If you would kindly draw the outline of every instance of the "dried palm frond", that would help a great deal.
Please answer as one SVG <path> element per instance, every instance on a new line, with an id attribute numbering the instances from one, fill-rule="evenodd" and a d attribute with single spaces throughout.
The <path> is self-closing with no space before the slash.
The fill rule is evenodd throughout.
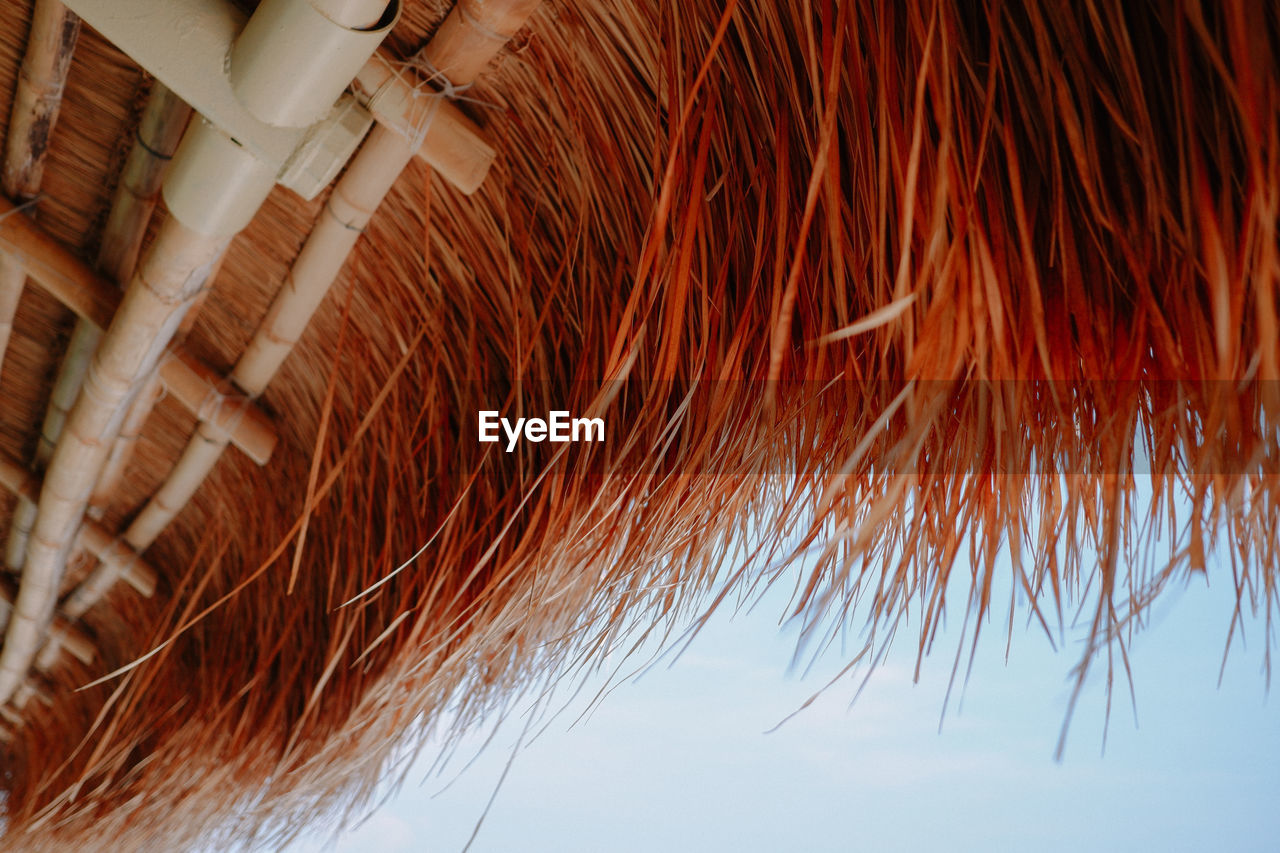
<path id="1" fill-rule="evenodd" d="M 794 603 L 812 638 L 867 606 L 866 642 L 877 651 L 914 607 L 922 654 L 944 610 L 953 569 L 971 567 L 965 609 L 988 614 L 1001 552 L 1011 556 L 1014 586 L 1047 626 L 1078 606 L 1092 628 L 1085 661 L 1119 650 L 1152 596 L 1223 548 L 1244 604 L 1275 605 L 1280 473 L 1280 245 L 1280 8 L 1273 4 L 1125 3 L 623 2 L 545 5 L 466 97 L 501 153 L 493 175 L 468 199 L 410 164 L 262 403 L 278 416 L 281 446 L 267 471 L 230 454 L 147 557 L 168 572 L 154 602 L 119 593 L 86 615 L 102 664 L 67 663 L 49 674 L 53 708 L 30 716 L 5 750 L 8 832 L 32 846 L 74 849 L 87 838 L 113 837 L 125 848 L 278 840 L 311 819 L 363 804 L 399 746 L 446 713 L 461 729 L 545 680 L 589 664 L 637 631 L 663 631 L 707 602 L 744 535 L 772 563 L 787 562 L 783 534 L 814 555 Z M 319 207 L 279 191 L 233 247 L 187 344 L 206 362 L 228 371 L 256 329 Z M 520 417 L 560 410 L 607 419 L 603 444 L 503 446 L 475 441 L 479 409 Z M 195 427 L 186 411 L 162 400 L 120 497 L 104 521 L 119 526 L 153 490 Z M 59 317 L 34 303 L 20 319 L 3 381 L 41 375 L 29 352 Z M 408 57 L 446 10 L 410 3 L 388 47 Z M 73 96 L 104 98 L 125 115 L 123 95 L 82 78 L 61 118 L 70 135 L 95 127 Z M 37 419 L 38 387 L 0 417 L 6 445 Z M 67 192 L 73 211 L 51 204 L 51 230 L 99 215 L 103 202 Z M 45 184 L 53 200 L 71 171 L 54 157 Z M 1177 544 L 1156 562 L 1148 552 L 1162 529 Z"/>

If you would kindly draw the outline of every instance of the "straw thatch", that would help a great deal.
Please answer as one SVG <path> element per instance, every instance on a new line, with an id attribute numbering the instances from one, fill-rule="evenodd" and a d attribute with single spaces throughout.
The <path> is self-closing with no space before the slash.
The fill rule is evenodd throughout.
<path id="1" fill-rule="evenodd" d="M 449 712 L 463 726 L 547 678 L 587 665 L 635 630 L 662 630 L 706 601 L 721 567 L 745 564 L 744 539 L 777 564 L 784 533 L 816 553 L 795 606 L 816 640 L 861 598 L 876 652 L 910 610 L 923 650 L 943 610 L 952 567 L 972 563 L 953 612 L 987 615 L 1001 549 L 1010 556 L 1015 589 L 1050 628 L 1080 611 L 1106 667 L 1155 593 L 1225 548 L 1244 604 L 1276 603 L 1280 388 L 1276 303 L 1280 293 L 1280 7 L 1273 3 L 719 3 L 545 3 L 460 101 L 500 152 L 491 177 L 469 198 L 410 162 L 260 405 L 274 416 L 280 443 L 266 468 L 231 450 L 145 556 L 162 577 L 152 600 L 118 586 L 79 621 L 97 648 L 90 665 L 64 655 L 33 682 L 50 698 L 17 711 L 2 750 L 10 846 L 70 850 L 107 836 L 122 850 L 272 840 L 364 800 L 398 744 Z M 40 224 L 59 241 L 92 258 L 149 84 L 138 67 L 83 28 L 43 176 Z M 323 208 L 279 188 L 230 250 L 185 344 L 194 357 L 228 376 Z M 0 376 L 0 452 L 29 462 L 73 315 L 38 287 L 26 286 Z M 169 395 L 159 400 L 101 525 L 120 531 L 161 483 L 198 425 Z M 478 409 L 535 417 L 557 409 L 607 418 L 604 445 L 523 444 L 513 452 L 475 441 Z M 0 10 L 0 91 L 11 93 L 25 45 L 29 3 Z M 445 16 L 445 3 L 411 2 L 385 49 L 408 59 Z M 60 590 L 67 596 L 91 569 L 82 559 L 68 566 Z M 0 528 L 7 529 L 13 500 L 0 497 Z M 1150 546 L 1162 532 L 1176 544 L 1157 555 Z"/>

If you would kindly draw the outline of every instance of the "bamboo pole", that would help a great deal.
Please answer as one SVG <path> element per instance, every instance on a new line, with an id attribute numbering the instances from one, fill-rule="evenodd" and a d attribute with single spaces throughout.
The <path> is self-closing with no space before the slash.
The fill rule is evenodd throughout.
<path id="1" fill-rule="evenodd" d="M 41 183 L 49 139 L 58 116 L 66 77 L 79 31 L 79 18 L 56 0 L 38 0 L 34 8 L 28 43 L 15 88 L 0 185 L 9 197 L 23 201 L 36 197 Z M 12 259 L 0 257 L 0 367 L 3 362 L 26 277 L 24 269 Z"/>
<path id="2" fill-rule="evenodd" d="M 27 217 L 15 212 L 15 205 L 0 197 L 0 252 L 16 260 L 25 268 L 27 275 L 74 312 L 101 327 L 108 324 L 121 300 L 120 292 L 114 285 L 92 271 L 89 266 L 50 236 L 38 225 Z"/>
<path id="3" fill-rule="evenodd" d="M 158 372 L 149 378 L 128 410 L 118 436 L 113 444 L 105 466 L 91 494 L 88 511 L 89 517 L 100 518 L 104 515 L 117 491 L 126 469 L 133 456 L 143 428 L 152 411 L 163 395 L 163 385 Z"/>
<path id="4" fill-rule="evenodd" d="M 20 215 L 8 215 L 15 207 L 7 201 L 0 198 L 0 253 L 17 258 L 32 279 L 77 314 L 102 328 L 109 324 L 121 301 L 120 290 L 89 267 L 30 220 Z M 160 365 L 160 374 L 169 393 L 198 418 L 202 412 L 221 428 L 230 431 L 232 442 L 258 464 L 266 464 L 276 443 L 275 429 L 266 414 L 243 396 L 229 393 L 216 373 L 180 347 L 170 347 Z"/>
<path id="5" fill-rule="evenodd" d="M 37 0 L 33 13 L 29 39 L 16 86 L 6 147 L 3 184 L 6 195 L 27 198 L 35 195 L 40 188 L 49 139 L 60 109 L 64 87 L 78 35 L 80 22 L 78 17 L 57 0 Z"/>
<path id="6" fill-rule="evenodd" d="M 56 380 L 47 406 L 37 450 L 37 462 L 42 467 L 48 460 L 64 425 L 68 413 L 83 380 L 92 352 L 96 348 L 100 335 L 99 327 L 79 317 L 63 359 L 63 365 Z"/>
<path id="7" fill-rule="evenodd" d="M 44 646 L 43 653 L 38 655 L 33 665 L 37 671 L 48 672 L 57 662 L 59 652 L 64 649 L 83 663 L 92 664 L 96 651 L 94 641 L 73 623 L 60 613 L 55 613 L 48 635 L 49 642 Z"/>
<path id="8" fill-rule="evenodd" d="M 186 505 L 217 462 L 227 444 L 224 434 L 216 434 L 202 423 L 165 481 L 125 530 L 123 538 L 133 548 L 140 551 L 148 547 Z"/>
<path id="9" fill-rule="evenodd" d="M 507 3 L 482 0 L 459 0 L 420 55 L 423 65 L 432 72 L 440 74 L 455 86 L 466 85 L 479 78 L 496 53 L 521 29 L 542 0 L 511 0 Z"/>
<path id="10" fill-rule="evenodd" d="M 11 522 L 10 531 L 6 546 L 6 568 L 12 572 L 19 572 L 25 559 L 25 549 L 34 521 L 36 508 L 33 500 L 21 496 L 15 505 Z"/>
<path id="11" fill-rule="evenodd" d="M 251 398 L 261 394 L 302 334 L 376 209 L 413 156 L 413 151 L 402 135 L 379 125 L 374 128 L 330 194 L 324 210 L 291 266 L 277 297 L 231 374 L 231 380 Z"/>
<path id="12" fill-rule="evenodd" d="M 97 327 L 79 318 L 65 353 L 62 367 L 55 381 L 46 410 L 36 454 L 36 466 L 42 469 L 48 462 L 53 448 L 65 422 L 66 414 L 80 388 L 89 359 L 98 342 L 99 334 Z M 20 497 L 15 507 L 7 541 L 6 564 L 11 571 L 20 571 L 25 560 L 26 546 L 36 514 L 36 504 L 25 497 Z"/>
<path id="13" fill-rule="evenodd" d="M 17 710 L 24 710 L 31 700 L 35 695 L 35 688 L 27 681 L 16 691 L 11 701 L 12 706 Z"/>
<path id="14" fill-rule="evenodd" d="M 32 679 L 23 685 L 22 689 L 16 694 L 14 703 L 15 707 L 22 708 L 32 700 L 37 701 L 46 708 L 51 708 L 53 703 L 52 697 L 40 680 Z"/>
<path id="15" fill-rule="evenodd" d="M 180 141 L 191 114 L 191 108 L 162 83 L 155 81 L 137 128 L 135 140 L 122 171 L 104 230 L 97 266 L 109 278 L 119 282 L 127 281 L 134 270 L 145 232 L 159 199 L 163 177 Z"/>
<path id="16" fill-rule="evenodd" d="M 132 274 L 145 232 L 159 198 L 166 167 L 176 150 L 192 110 L 169 89 L 157 80 L 150 95 L 137 131 L 137 137 L 123 171 L 106 225 L 98 262 L 99 268 L 116 281 L 127 281 Z M 91 496 L 90 514 L 99 518 L 120 484 L 146 419 L 161 395 L 162 385 L 158 374 L 151 378 L 132 406 Z M 195 308 L 183 318 L 181 338 L 197 312 Z M 209 277 L 216 278 L 216 268 Z"/>

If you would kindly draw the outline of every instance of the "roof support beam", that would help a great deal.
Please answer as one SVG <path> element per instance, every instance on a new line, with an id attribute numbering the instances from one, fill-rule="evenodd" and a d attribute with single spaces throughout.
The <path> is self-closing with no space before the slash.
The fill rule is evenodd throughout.
<path id="1" fill-rule="evenodd" d="M 263 393 L 328 292 L 374 212 L 418 150 L 402 133 L 384 125 L 374 129 L 331 193 L 325 208 L 292 266 L 284 285 L 232 373 L 233 382 L 252 397 Z M 539 0 L 493 0 L 485 5 L 485 16 L 476 20 L 490 33 L 500 33 L 504 38 L 478 40 L 466 36 L 467 25 L 458 23 L 476 14 L 461 3 L 455 6 L 439 31 L 414 60 L 456 69 L 461 76 L 447 81 L 455 85 L 469 84 L 537 9 Z M 228 441 L 201 425 L 166 480 L 123 533 L 124 540 L 137 550 L 145 550 L 187 504 L 216 464 Z M 407 98 L 404 103 L 454 107 L 439 97 L 428 99 Z M 109 570 L 100 566 L 84 585 L 96 583 L 97 575 Z M 374 88 L 386 92 L 386 87 L 373 81 Z M 450 34 L 442 45 L 436 44 L 443 34 Z M 463 60 L 460 51 L 474 53 Z"/>
<path id="2" fill-rule="evenodd" d="M 232 380 L 251 397 L 261 394 L 294 346 L 345 263 L 360 234 L 405 167 L 421 149 L 396 129 L 380 126 L 374 130 L 332 191 L 327 206 L 296 258 L 285 283 L 233 371 Z M 409 64 L 435 69 L 439 75 L 448 67 L 455 75 L 434 82 L 456 86 L 469 85 L 536 10 L 540 0 L 490 0 L 482 4 L 464 0 L 453 7 L 436 34 Z M 406 122 L 417 127 L 423 119 L 416 110 L 457 109 L 441 96 L 423 98 L 407 95 L 418 88 L 387 69 L 372 62 L 356 83 L 374 93 L 371 106 L 381 98 L 398 100 L 407 109 Z M 484 39 L 467 34 L 483 30 Z"/>
<path id="3" fill-rule="evenodd" d="M 28 275 L 76 314 L 102 329 L 107 327 L 121 302 L 122 294 L 117 287 L 97 273 L 33 222 L 21 215 L 9 215 L 16 207 L 5 199 L 0 199 L 0 253 L 14 258 L 25 268 Z M 277 439 L 275 427 L 265 413 L 242 395 L 233 393 L 216 373 L 179 347 L 170 347 L 160 361 L 158 370 L 169 392 L 196 416 L 209 422 L 214 429 L 228 433 L 232 442 L 258 464 L 264 464 L 269 460 Z"/>
<path id="4" fill-rule="evenodd" d="M 325 208 L 292 265 L 285 283 L 233 371 L 231 380 L 252 398 L 262 393 L 295 345 L 340 272 L 367 223 L 418 149 L 399 131 L 384 125 L 374 129 L 331 193 Z M 442 81 L 456 85 L 469 84 L 536 10 L 539 0 L 491 0 L 478 11 L 465 1 L 454 7 L 436 35 L 414 60 L 438 68 L 452 68 L 460 76 Z M 165 482 L 122 535 L 135 549 L 144 550 L 188 503 L 216 463 L 227 442 L 201 425 Z M 402 101 L 407 107 L 435 109 L 454 106 L 441 98 L 413 98 Z M 386 82 L 366 81 L 377 91 L 389 92 Z M 477 23 L 490 37 L 478 38 L 471 33 Z M 413 87 L 396 75 L 397 84 Z"/>
<path id="5" fill-rule="evenodd" d="M 234 235 L 248 225 L 274 185 L 277 171 L 219 128 L 203 120 L 188 127 L 164 183 L 164 194 L 170 213 L 136 269 L 90 363 L 83 386 L 55 448 L 43 480 L 19 590 L 0 651 L 0 702 L 10 698 L 26 676 L 48 632 L 62 576 L 95 484 L 104 467 L 125 415 L 150 375 L 166 360 L 166 350 L 183 318 L 204 291 L 211 270 Z M 319 15 L 305 0 L 267 0 L 259 6 L 242 33 L 252 47 L 232 56 L 232 66 L 256 68 L 253 87 L 271 91 L 284 103 L 329 105 L 336 101 L 347 82 L 340 74 L 311 78 L 287 64 L 254 65 L 256 58 L 295 45 L 291 28 L 259 27 L 259 22 L 276 14 Z M 391 14 L 375 33 L 343 27 L 336 35 L 313 17 L 305 19 L 317 46 L 357 66 L 375 50 L 395 16 Z M 393 13 L 399 0 L 388 0 Z"/>

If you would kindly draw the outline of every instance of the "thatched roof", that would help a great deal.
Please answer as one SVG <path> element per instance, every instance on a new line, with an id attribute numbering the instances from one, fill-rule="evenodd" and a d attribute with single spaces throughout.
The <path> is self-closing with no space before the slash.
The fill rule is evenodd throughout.
<path id="1" fill-rule="evenodd" d="M 56 3 L 37 3 L 49 44 L 36 106 L 0 110 L 12 140 L 41 140 L 7 177 L 0 250 L 25 281 L 0 371 L 0 462 L 26 497 L 36 533 L 17 552 L 0 685 L 9 687 L 1 747 L 8 847 L 83 850 L 87 838 L 125 850 L 266 839 L 361 802 L 396 747 L 449 711 L 461 726 L 537 684 L 590 663 L 634 630 L 661 630 L 706 602 L 721 568 L 755 556 L 780 564 L 779 534 L 795 532 L 819 556 L 795 608 L 814 630 L 870 603 L 869 642 L 922 613 L 923 650 L 944 604 L 947 577 L 967 556 L 974 570 L 967 602 L 982 616 L 1003 547 L 1024 595 L 1047 626 L 1076 608 L 1093 624 L 1089 659 L 1122 646 L 1135 617 L 1171 579 L 1206 569 L 1205 555 L 1221 539 L 1245 604 L 1275 601 L 1280 517 L 1280 5 L 1037 1 L 1026 4 L 542 2 L 434 130 L 384 122 L 364 144 L 402 148 L 402 169 L 357 240 L 359 206 L 339 190 L 308 201 L 278 185 L 214 268 L 206 290 L 155 299 L 175 306 L 157 334 L 182 347 L 162 355 L 164 340 L 119 390 L 119 416 L 87 437 L 93 398 L 117 392 L 72 382 L 65 413 L 74 427 L 51 433 L 46 411 L 79 314 L 110 330 L 86 349 L 99 367 L 130 342 L 117 319 L 149 298 L 110 220 L 124 172 L 152 190 L 187 116 L 149 74 Z M 280 341 L 272 302 L 297 288 L 304 244 L 346 229 L 355 247 L 279 370 L 250 377 L 241 356 Z M 539 417 L 553 410 L 604 416 L 608 432 L 600 445 L 526 443 L 512 451 L 476 440 L 477 411 Z M 380 50 L 424 94 L 430 62 L 407 63 L 441 25 L 448 3 L 410 0 Z M 496 156 L 480 188 L 469 196 L 412 154 L 447 129 L 460 152 Z M 0 90 L 17 106 L 33 3 L 0 8 Z M 111 447 L 120 477 L 81 501 L 57 486 L 108 467 Z M 143 233 L 142 278 L 171 217 L 161 205 Z M 526 16 L 532 3 L 472 2 L 472 14 Z M 29 510 L 0 494 L 0 532 Z M 1154 536 L 1173 531 L 1172 553 L 1152 554 Z M 180 489 L 172 472 L 212 467 Z"/>

